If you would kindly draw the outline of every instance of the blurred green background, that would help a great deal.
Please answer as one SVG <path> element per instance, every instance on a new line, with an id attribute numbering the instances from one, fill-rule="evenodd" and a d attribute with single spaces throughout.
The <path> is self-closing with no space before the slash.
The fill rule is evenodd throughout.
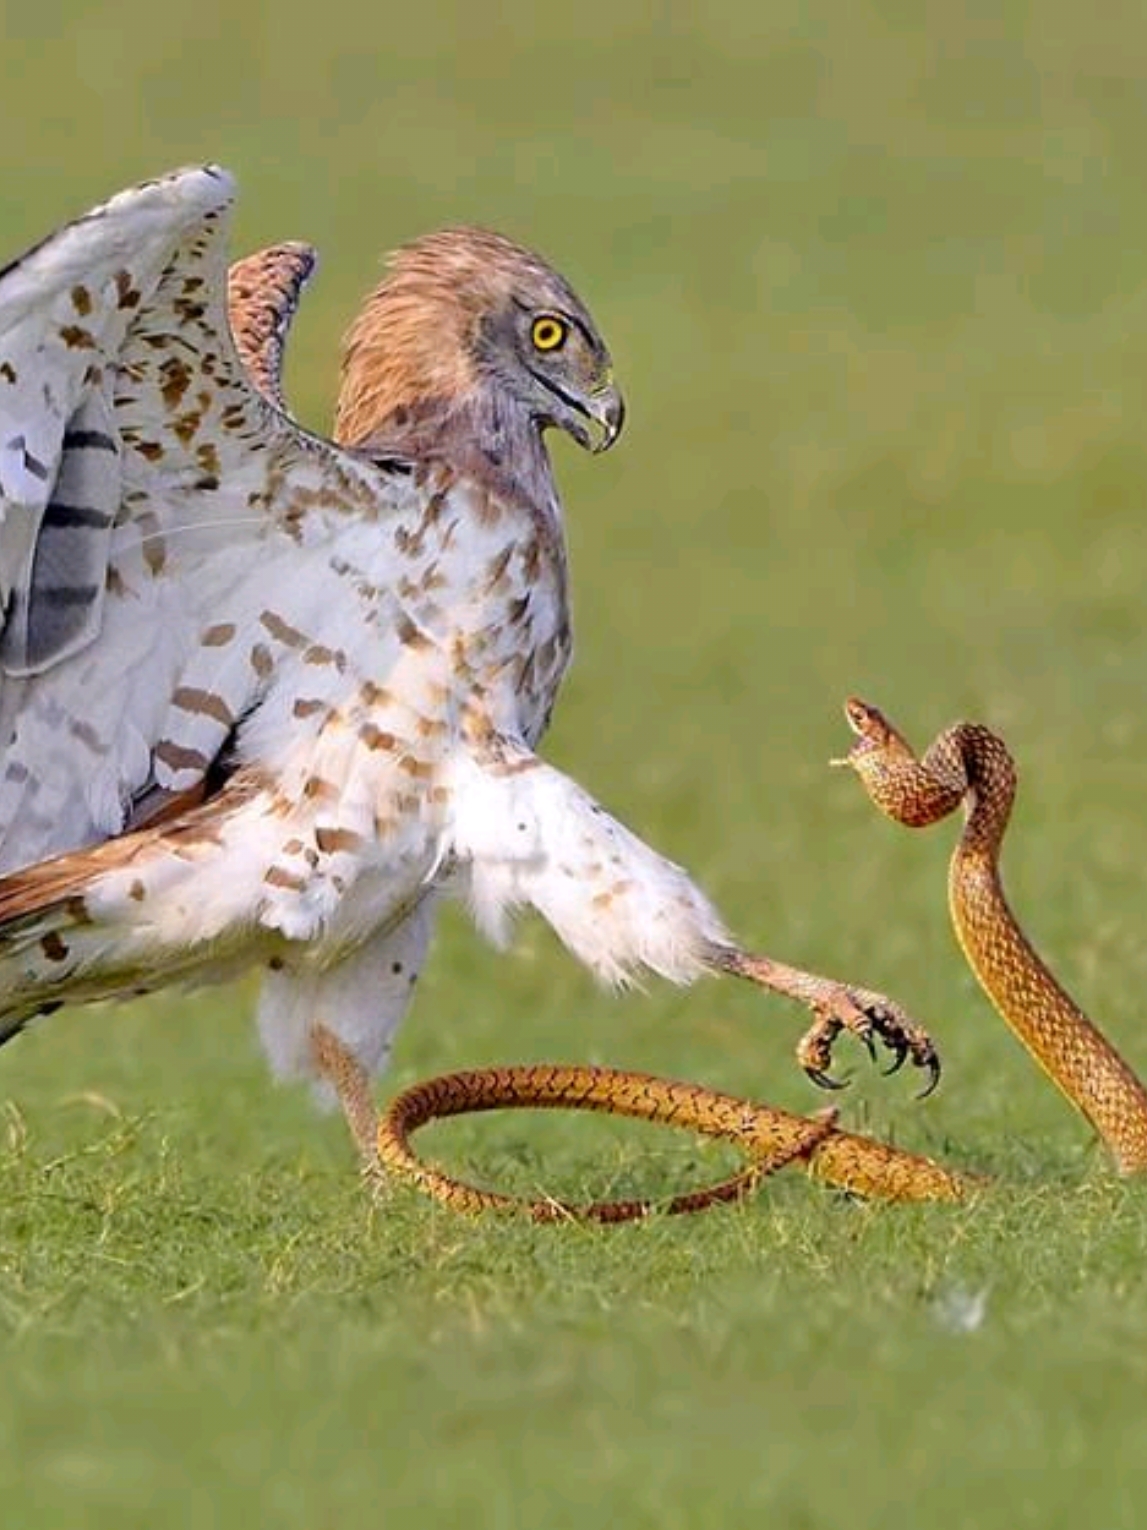
<path id="1" fill-rule="evenodd" d="M 1015 902 L 1068 983 L 1140 1068 L 1147 1068 L 1142 574 L 1147 356 L 1147 17 L 1140 7 L 961 3 L 469 4 L 183 5 L 6 0 L 0 56 L 0 249 L 9 254 L 122 185 L 185 162 L 216 158 L 239 174 L 238 248 L 305 237 L 323 253 L 293 341 L 289 391 L 309 424 L 329 420 L 340 335 L 389 246 L 439 224 L 479 220 L 538 246 L 576 283 L 609 340 L 630 402 L 630 428 L 615 454 L 591 462 L 557 443 L 574 563 L 578 655 L 546 751 L 705 883 L 741 934 L 771 954 L 888 990 L 931 1027 L 947 1062 L 944 1088 L 926 1107 L 858 1062 L 847 1117 L 1001 1177 L 1010 1185 L 973 1212 L 864 1210 L 785 1184 L 742 1210 L 611 1233 L 464 1224 L 404 1196 L 375 1211 L 357 1186 L 341 1126 L 265 1080 L 244 989 L 55 1017 L 0 1058 L 0 1489 L 12 1524 L 405 1524 L 710 1526 L 756 1510 L 774 1525 L 1141 1525 L 1146 1212 L 1141 1191 L 1112 1185 L 1076 1123 L 981 1001 L 954 948 L 943 903 L 949 831 L 916 839 L 878 821 L 853 782 L 824 768 L 846 741 L 838 703 L 851 690 L 878 702 L 920 743 L 954 716 L 976 716 L 1007 734 L 1024 775 L 1007 876 Z M 597 992 L 541 928 L 525 927 L 511 957 L 493 955 L 450 917 L 385 1087 L 446 1067 L 530 1057 L 606 1060 L 695 1077 L 804 1108 L 822 1103 L 791 1064 L 800 1013 L 718 986 L 618 1000 Z M 452 1127 L 454 1151 L 480 1171 L 554 1188 L 705 1173 L 706 1157 L 598 1123 L 513 1120 Z"/>

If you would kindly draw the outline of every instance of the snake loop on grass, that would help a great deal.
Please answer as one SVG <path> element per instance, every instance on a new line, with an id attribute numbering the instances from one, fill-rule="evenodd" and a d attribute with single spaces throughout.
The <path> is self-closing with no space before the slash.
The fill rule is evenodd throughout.
<path id="1" fill-rule="evenodd" d="M 964 1200 L 983 1181 L 870 1138 L 840 1130 L 833 1112 L 807 1117 L 696 1085 L 625 1070 L 573 1065 L 522 1065 L 452 1073 L 416 1084 L 396 1098 L 380 1121 L 376 1146 L 382 1165 L 460 1212 L 517 1211 L 542 1222 L 576 1218 L 618 1223 L 658 1211 L 682 1214 L 743 1197 L 778 1169 L 800 1162 L 818 1180 L 867 1197 L 901 1201 Z M 1014 799 L 1016 771 L 1004 742 L 980 724 L 958 723 L 938 736 L 921 760 L 877 708 L 852 697 L 844 710 L 858 741 L 842 763 L 855 769 L 872 801 L 888 816 L 910 827 L 928 826 L 965 804 L 966 826 L 950 861 L 949 896 L 953 923 L 965 955 L 985 992 L 1032 1056 L 1098 1132 L 1124 1175 L 1147 1170 L 1147 1091 L 1115 1049 L 1067 995 L 1023 934 L 1004 896 L 997 862 Z M 569 1204 L 555 1200 L 528 1200 L 466 1184 L 416 1156 L 410 1143 L 412 1133 L 431 1120 L 471 1112 L 523 1107 L 591 1110 L 666 1124 L 738 1144 L 750 1160 L 744 1170 L 714 1186 L 678 1194 L 666 1203 L 635 1199 Z"/>
<path id="2" fill-rule="evenodd" d="M 383 1165 L 459 1211 L 519 1210 L 542 1222 L 569 1218 L 616 1222 L 643 1216 L 654 1210 L 673 1213 L 697 1211 L 748 1195 L 764 1177 L 792 1163 L 804 1162 L 813 1176 L 863 1195 L 887 1195 L 896 1199 L 960 1199 L 972 1182 L 925 1159 L 837 1129 L 834 1112 L 805 1117 L 697 1085 L 636 1072 L 589 1066 L 544 1064 L 481 1069 L 443 1075 L 414 1085 L 395 1098 L 379 1125 L 378 1150 Z M 625 1200 L 572 1205 L 553 1200 L 528 1201 L 466 1184 L 415 1157 L 408 1138 L 415 1130 L 435 1118 L 510 1107 L 589 1110 L 666 1124 L 739 1145 L 750 1159 L 747 1169 L 715 1186 L 678 1195 L 668 1202 Z"/>

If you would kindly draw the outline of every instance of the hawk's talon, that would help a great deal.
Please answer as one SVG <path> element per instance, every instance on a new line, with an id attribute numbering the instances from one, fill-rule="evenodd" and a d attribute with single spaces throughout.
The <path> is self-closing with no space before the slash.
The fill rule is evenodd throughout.
<path id="1" fill-rule="evenodd" d="M 816 1085 L 824 1090 L 839 1091 L 850 1087 L 851 1079 L 837 1080 L 823 1070 L 806 1066 L 804 1070 L 808 1078 Z"/>
<path id="2" fill-rule="evenodd" d="M 864 1044 L 872 1063 L 877 1063 L 878 1044 L 885 1047 L 893 1060 L 883 1072 L 896 1073 L 908 1062 L 927 1071 L 930 1079 L 921 1099 L 935 1091 L 939 1078 L 939 1062 L 931 1038 L 900 1007 L 880 993 L 833 981 L 741 950 L 734 946 L 715 944 L 708 951 L 707 962 L 712 971 L 737 976 L 801 1001 L 811 1009 L 815 1019 L 797 1045 L 797 1062 L 812 1082 L 822 1089 L 840 1090 L 848 1085 L 832 1076 L 833 1053 L 837 1037 L 846 1029 Z"/>
<path id="3" fill-rule="evenodd" d="M 816 1019 L 797 1047 L 798 1062 L 810 1080 L 820 1088 L 839 1089 L 847 1086 L 833 1077 L 831 1071 L 835 1042 L 842 1031 L 848 1030 L 864 1045 L 873 1063 L 877 1062 L 877 1044 L 882 1045 L 892 1057 L 889 1064 L 880 1070 L 884 1077 L 896 1073 L 908 1062 L 929 1072 L 929 1082 L 920 1097 L 925 1098 L 935 1090 L 939 1079 L 939 1061 L 932 1041 L 924 1030 L 910 1021 L 904 1012 L 880 995 L 833 984 L 835 990 L 815 1004 Z"/>
<path id="4" fill-rule="evenodd" d="M 928 1055 L 920 1065 L 927 1068 L 929 1075 L 929 1081 L 923 1089 L 915 1097 L 920 1100 L 928 1098 L 936 1089 L 940 1082 L 942 1069 L 940 1059 L 934 1051 L 930 1051 Z"/>
<path id="5" fill-rule="evenodd" d="M 891 1063 L 887 1068 L 881 1070 L 883 1076 L 890 1076 L 898 1072 L 903 1066 L 909 1054 L 909 1047 L 902 1037 L 896 1042 L 887 1044 L 895 1054 Z"/>

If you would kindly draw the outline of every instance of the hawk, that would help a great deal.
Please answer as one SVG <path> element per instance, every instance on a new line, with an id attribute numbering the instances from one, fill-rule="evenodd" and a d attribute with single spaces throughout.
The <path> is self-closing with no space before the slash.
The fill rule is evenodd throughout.
<path id="1" fill-rule="evenodd" d="M 535 753 L 571 654 L 564 524 L 544 435 L 558 429 L 595 452 L 613 445 L 624 418 L 608 351 L 585 305 L 546 261 L 500 236 L 471 227 L 438 232 L 402 248 L 347 335 L 334 443 L 306 431 L 288 415 L 279 380 L 283 341 L 314 254 L 303 244 L 272 248 L 227 271 L 229 175 L 211 166 L 187 169 L 127 190 L 52 235 L 0 272 L 0 1041 L 52 1008 L 263 969 L 258 1028 L 276 1075 L 307 1078 L 340 1102 L 361 1153 L 374 1155 L 372 1086 L 411 998 L 442 897 L 462 895 L 485 933 L 501 941 L 515 907 L 535 907 L 574 954 L 607 983 L 648 971 L 685 984 L 707 970 L 741 973 L 812 1004 L 818 1018 L 802 1056 L 819 1073 L 842 1025 L 929 1063 L 928 1042 L 888 1000 L 742 952 L 695 883 Z"/>

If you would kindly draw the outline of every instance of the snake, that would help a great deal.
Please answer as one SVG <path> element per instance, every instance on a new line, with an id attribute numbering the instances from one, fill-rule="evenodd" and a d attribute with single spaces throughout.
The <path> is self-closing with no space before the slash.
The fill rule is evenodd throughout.
<path id="1" fill-rule="evenodd" d="M 511 1212 L 542 1222 L 566 1220 L 616 1223 L 661 1213 L 691 1213 L 748 1196 L 768 1176 L 792 1164 L 802 1164 L 812 1178 L 860 1197 L 893 1201 L 965 1201 L 988 1181 L 841 1127 L 835 1110 L 803 1115 L 699 1085 L 629 1070 L 577 1064 L 531 1064 L 458 1071 L 420 1082 L 399 1093 L 380 1118 L 376 1144 L 380 1166 L 461 1213 Z M 949 912 L 958 941 L 979 985 L 1028 1052 L 1103 1141 L 1120 1175 L 1147 1171 L 1147 1091 L 1127 1062 L 1067 993 L 1020 927 L 1004 892 L 998 861 L 1016 795 L 1017 767 L 1004 741 L 983 724 L 961 721 L 940 732 L 920 758 L 878 707 L 852 696 L 843 709 L 856 740 L 848 755 L 831 763 L 855 770 L 870 800 L 884 815 L 909 828 L 928 827 L 965 807 L 965 824 L 948 865 Z M 588 1110 L 650 1121 L 734 1143 L 748 1159 L 745 1168 L 716 1184 L 677 1194 L 666 1200 L 636 1198 L 572 1203 L 553 1198 L 531 1199 L 477 1187 L 420 1158 L 411 1143 L 412 1134 L 434 1119 L 507 1107 Z"/>

